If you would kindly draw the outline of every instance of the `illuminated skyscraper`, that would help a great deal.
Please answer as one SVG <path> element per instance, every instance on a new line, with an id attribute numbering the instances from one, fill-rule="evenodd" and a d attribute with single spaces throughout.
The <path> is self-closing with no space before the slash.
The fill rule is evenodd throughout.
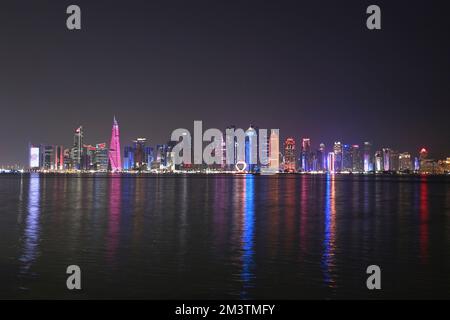
<path id="1" fill-rule="evenodd" d="M 257 144 L 258 144 L 257 139 L 257 132 L 253 125 L 251 125 L 247 130 L 245 133 L 245 161 L 247 165 L 247 171 L 250 172 L 254 172 L 257 166 L 258 153 Z"/>
<path id="2" fill-rule="evenodd" d="M 352 147 L 350 145 L 346 144 L 345 143 L 342 147 L 342 170 L 347 172 L 351 172 L 353 167 L 352 151 Z"/>
<path id="3" fill-rule="evenodd" d="M 133 141 L 134 145 L 134 151 L 133 149 L 134 157 L 134 162 L 133 167 L 134 169 L 139 171 L 146 170 L 147 168 L 147 160 L 145 152 L 147 138 L 137 138 L 137 139 Z"/>
<path id="4" fill-rule="evenodd" d="M 133 147 L 129 146 L 125 146 L 124 151 L 124 161 L 123 166 L 124 170 L 132 170 L 134 166 L 134 151 Z"/>
<path id="5" fill-rule="evenodd" d="M 114 172 L 121 171 L 122 169 L 121 149 L 120 148 L 120 135 L 118 122 L 117 122 L 115 116 L 114 118 L 110 143 L 109 154 L 109 169 Z"/>
<path id="6" fill-rule="evenodd" d="M 400 153 L 399 158 L 399 171 L 404 172 L 408 172 L 412 171 L 412 161 L 410 153 L 406 152 L 402 153 Z"/>
<path id="7" fill-rule="evenodd" d="M 335 160 L 335 156 L 334 152 L 329 152 L 328 154 L 327 165 L 328 163 L 327 171 L 330 173 L 334 173 L 335 171 L 335 165 L 336 161 Z"/>
<path id="8" fill-rule="evenodd" d="M 308 172 L 312 170 L 311 147 L 311 143 L 309 138 L 303 138 L 302 141 L 302 145 L 300 161 L 301 170 L 305 172 Z"/>
<path id="9" fill-rule="evenodd" d="M 99 143 L 101 144 L 96 144 L 95 150 L 94 161 L 94 166 L 95 170 L 102 171 L 107 171 L 108 169 L 109 154 L 107 148 L 106 143 Z"/>
<path id="10" fill-rule="evenodd" d="M 81 170 L 82 168 L 83 143 L 84 135 L 82 125 L 75 130 L 73 146 L 71 152 L 72 168 L 76 170 Z"/>
<path id="11" fill-rule="evenodd" d="M 334 155 L 334 172 L 340 172 L 342 169 L 343 160 L 342 153 L 343 150 L 341 142 L 335 142 L 333 147 Z"/>
<path id="12" fill-rule="evenodd" d="M 34 145 L 30 144 L 29 147 L 29 165 L 30 169 L 35 170 L 39 169 L 41 164 L 40 157 L 40 146 L 38 145 Z"/>
<path id="13" fill-rule="evenodd" d="M 287 138 L 284 144 L 284 171 L 287 172 L 295 172 L 296 167 L 296 163 L 295 158 L 296 160 L 295 151 L 295 140 L 292 138 Z"/>
<path id="14" fill-rule="evenodd" d="M 373 170 L 373 166 L 371 152 L 371 148 L 372 146 L 370 142 L 364 142 L 364 152 L 363 156 L 364 168 L 364 172 L 369 172 Z"/>
<path id="15" fill-rule="evenodd" d="M 388 148 L 384 148 L 382 149 L 383 153 L 383 170 L 386 171 L 390 171 L 391 169 L 391 154 L 392 150 Z"/>
<path id="16" fill-rule="evenodd" d="M 351 146 L 352 156 L 352 162 L 353 160 L 352 168 L 352 172 L 359 172 L 357 173 L 363 172 L 363 162 L 361 158 L 361 151 L 359 145 L 353 145 Z"/>
<path id="17" fill-rule="evenodd" d="M 272 129 L 270 134 L 269 147 L 269 169 L 273 172 L 278 172 L 280 167 L 279 156 L 279 134 L 278 130 L 276 130 Z"/>
<path id="18" fill-rule="evenodd" d="M 390 171 L 395 172 L 399 171 L 399 155 L 398 151 L 394 150 L 391 150 L 390 157 Z"/>
<path id="19" fill-rule="evenodd" d="M 376 151 L 375 154 L 374 158 L 375 160 L 375 171 L 378 172 L 382 172 L 384 170 L 383 159 L 382 152 L 380 151 Z"/>
<path id="20" fill-rule="evenodd" d="M 317 157 L 317 166 L 315 169 L 318 171 L 326 171 L 327 169 L 327 156 L 324 143 L 321 143 L 317 152 L 316 159 Z"/>

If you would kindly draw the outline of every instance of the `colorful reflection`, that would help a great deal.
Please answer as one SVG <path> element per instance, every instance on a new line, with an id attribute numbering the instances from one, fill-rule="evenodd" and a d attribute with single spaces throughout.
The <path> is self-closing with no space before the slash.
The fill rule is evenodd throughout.
<path id="1" fill-rule="evenodd" d="M 25 225 L 23 243 L 23 252 L 20 259 L 21 265 L 21 273 L 27 273 L 35 261 L 38 255 L 40 226 L 39 224 L 40 212 L 40 179 L 39 174 L 30 174 L 29 185 L 27 211 L 27 217 L 25 221 Z"/>
<path id="2" fill-rule="evenodd" d="M 324 279 L 325 285 L 331 288 L 336 288 L 336 282 L 333 276 L 333 271 L 335 267 L 336 235 L 336 220 L 335 197 L 335 175 L 327 175 L 326 182 L 325 205 L 325 225 L 323 247 L 323 253 L 322 260 L 321 264 L 324 275 Z"/>
<path id="3" fill-rule="evenodd" d="M 117 176 L 110 178 L 109 207 L 108 231 L 107 244 L 107 258 L 110 263 L 114 262 L 118 245 L 119 235 L 120 222 L 121 204 L 121 178 Z"/>
<path id="4" fill-rule="evenodd" d="M 304 253 L 306 253 L 308 248 L 307 239 L 307 229 L 306 229 L 308 217 L 308 181 L 308 177 L 302 174 L 301 178 L 300 201 L 300 250 Z"/>
<path id="5" fill-rule="evenodd" d="M 254 204 L 254 176 L 250 175 L 247 175 L 244 181 L 243 193 L 244 199 L 243 206 L 244 204 L 243 216 L 241 245 L 242 243 L 242 269 L 241 276 L 243 283 L 243 289 L 241 293 L 241 298 L 245 299 L 249 299 L 248 290 L 253 287 L 254 271 L 254 225 L 255 219 L 254 215 L 255 211 Z"/>
<path id="6" fill-rule="evenodd" d="M 422 263 L 428 263 L 428 253 L 429 231 L 428 221 L 429 219 L 429 214 L 428 191 L 427 177 L 422 175 L 420 186 L 420 205 L 419 210 L 420 228 L 419 232 L 420 252 L 420 258 Z"/>

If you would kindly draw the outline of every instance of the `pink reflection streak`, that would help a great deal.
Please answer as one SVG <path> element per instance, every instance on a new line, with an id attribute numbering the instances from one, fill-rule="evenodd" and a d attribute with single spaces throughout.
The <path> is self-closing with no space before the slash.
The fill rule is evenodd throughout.
<path id="1" fill-rule="evenodd" d="M 108 231 L 107 244 L 107 258 L 109 262 L 114 262 L 118 244 L 118 240 L 120 223 L 121 201 L 121 181 L 120 177 L 111 177 L 110 181 L 110 185 L 109 212 Z"/>
<path id="2" fill-rule="evenodd" d="M 420 192 L 420 210 L 419 208 L 420 222 L 419 238 L 420 248 L 420 258 L 422 263 L 428 263 L 428 247 L 429 237 L 428 222 L 429 216 L 428 193 L 428 186 L 425 175 L 421 177 Z"/>

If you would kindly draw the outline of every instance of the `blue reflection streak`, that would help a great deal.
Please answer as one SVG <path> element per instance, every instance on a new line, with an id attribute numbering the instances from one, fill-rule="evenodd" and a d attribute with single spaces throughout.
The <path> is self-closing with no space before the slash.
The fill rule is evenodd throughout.
<path id="1" fill-rule="evenodd" d="M 39 234 L 40 230 L 39 226 L 40 208 L 40 178 L 38 174 L 31 174 L 29 182 L 28 204 L 27 209 L 28 213 L 25 224 L 24 237 L 23 253 L 20 259 L 22 263 L 21 268 L 21 273 L 27 273 L 36 259 L 39 243 Z"/>
<path id="2" fill-rule="evenodd" d="M 334 175 L 332 179 L 328 173 L 326 180 L 325 205 L 325 225 L 323 245 L 324 250 L 321 263 L 324 276 L 324 283 L 330 287 L 335 287 L 334 281 L 331 275 L 331 268 L 333 267 L 334 251 L 334 237 L 335 227 L 334 222 L 335 217 L 334 206 L 334 181 L 331 180 L 334 179 Z"/>
<path id="3" fill-rule="evenodd" d="M 248 294 L 247 289 L 252 287 L 252 280 L 254 277 L 253 271 L 254 267 L 254 252 L 253 248 L 254 240 L 254 179 L 252 175 L 247 175 L 245 181 L 244 198 L 244 218 L 243 225 L 242 246 L 243 254 L 242 261 L 243 265 L 242 270 L 241 277 L 244 283 L 243 293 L 241 291 L 241 298 L 246 299 L 248 298 Z"/>

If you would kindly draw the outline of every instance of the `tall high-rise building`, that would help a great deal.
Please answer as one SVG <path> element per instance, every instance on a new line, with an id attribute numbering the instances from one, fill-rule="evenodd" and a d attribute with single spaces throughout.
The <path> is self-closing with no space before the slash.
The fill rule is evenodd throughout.
<path id="1" fill-rule="evenodd" d="M 391 149 L 387 148 L 384 148 L 382 149 L 383 153 L 383 171 L 390 171 L 391 169 Z"/>
<path id="2" fill-rule="evenodd" d="M 147 169 L 147 160 L 145 152 L 147 138 L 137 138 L 137 139 L 133 141 L 134 147 L 134 163 L 133 167 L 135 170 L 142 171 Z"/>
<path id="3" fill-rule="evenodd" d="M 357 173 L 363 172 L 363 163 L 361 155 L 361 151 L 359 145 L 353 145 L 351 146 L 352 156 L 352 162 L 353 160 L 352 171 L 355 172 L 359 172 Z"/>
<path id="4" fill-rule="evenodd" d="M 72 169 L 79 170 L 83 169 L 82 168 L 83 145 L 84 134 L 82 125 L 81 127 L 80 125 L 75 131 L 74 136 L 73 146 L 71 151 Z"/>
<path id="5" fill-rule="evenodd" d="M 391 150 L 390 157 L 390 171 L 394 172 L 398 172 L 399 170 L 399 155 L 398 151 L 394 150 Z"/>
<path id="6" fill-rule="evenodd" d="M 269 143 L 269 169 L 273 172 L 277 172 L 280 170 L 279 151 L 279 135 L 278 130 L 276 130 L 272 129 L 270 134 Z"/>
<path id="7" fill-rule="evenodd" d="M 108 171 L 109 154 L 106 143 L 99 143 L 101 144 L 96 144 L 95 148 L 94 161 L 94 166 L 95 170 L 102 171 Z"/>
<path id="8" fill-rule="evenodd" d="M 342 170 L 347 172 L 351 172 L 353 168 L 353 160 L 352 155 L 353 157 L 352 150 L 352 146 L 347 144 L 344 144 L 342 147 Z"/>
<path id="9" fill-rule="evenodd" d="M 311 148 L 311 143 L 309 138 L 303 138 L 302 141 L 300 162 L 301 170 L 304 172 L 308 172 L 312 170 Z"/>
<path id="10" fill-rule="evenodd" d="M 41 165 L 40 156 L 41 152 L 40 151 L 40 146 L 38 145 L 29 144 L 29 166 L 31 170 L 37 170 L 39 169 Z"/>
<path id="11" fill-rule="evenodd" d="M 123 169 L 129 171 L 127 170 L 132 170 L 134 167 L 134 148 L 131 146 L 125 146 L 124 150 L 124 154 Z"/>
<path id="12" fill-rule="evenodd" d="M 287 138 L 284 143 L 284 171 L 287 172 L 295 172 L 296 166 L 295 145 L 295 140 L 292 138 Z"/>
<path id="13" fill-rule="evenodd" d="M 341 142 L 335 142 L 333 147 L 334 157 L 334 162 L 335 160 L 334 167 L 334 172 L 338 172 L 342 171 L 343 165 L 343 150 Z"/>
<path id="14" fill-rule="evenodd" d="M 376 151 L 374 156 L 375 164 L 375 170 L 376 172 L 380 172 L 384 171 L 383 156 L 381 151 Z"/>
<path id="15" fill-rule="evenodd" d="M 327 169 L 327 156 L 324 143 L 321 143 L 316 153 L 317 163 L 315 170 L 320 171 L 326 171 Z"/>
<path id="16" fill-rule="evenodd" d="M 82 170 L 93 170 L 95 169 L 95 165 L 94 163 L 95 159 L 96 147 L 91 145 L 83 145 L 82 167 Z"/>
<path id="17" fill-rule="evenodd" d="M 158 169 L 156 170 L 162 169 L 166 169 L 168 164 L 167 160 L 168 146 L 167 144 L 157 144 L 155 150 L 156 154 L 154 158 L 154 160 L 152 164 L 152 169 Z"/>
<path id="18" fill-rule="evenodd" d="M 245 133 L 245 161 L 247 165 L 247 170 L 248 172 L 252 172 L 256 171 L 257 165 L 258 154 L 258 150 L 257 145 L 258 145 L 257 138 L 258 140 L 257 132 L 256 128 L 252 125 L 250 125 L 250 126 Z"/>
<path id="19" fill-rule="evenodd" d="M 146 146 L 144 150 L 144 151 L 146 162 L 147 169 L 150 169 L 151 167 L 151 165 L 154 160 L 154 151 L 153 147 L 149 146 Z"/>
<path id="20" fill-rule="evenodd" d="M 364 151 L 363 156 L 364 168 L 364 172 L 368 172 L 373 171 L 372 155 L 372 151 L 371 150 L 372 146 L 370 142 L 364 142 Z"/>
<path id="21" fill-rule="evenodd" d="M 120 146 L 120 134 L 118 122 L 117 122 L 115 117 L 114 117 L 112 130 L 111 137 L 109 152 L 109 169 L 114 172 L 121 171 L 122 169 L 121 149 Z"/>
<path id="22" fill-rule="evenodd" d="M 335 156 L 334 152 L 330 152 L 328 153 L 327 162 L 328 166 L 327 167 L 327 171 L 330 173 L 335 173 L 335 162 L 336 164 Z"/>
<path id="23" fill-rule="evenodd" d="M 64 147 L 62 146 L 57 146 L 54 146 L 54 151 L 53 160 L 54 166 L 53 164 L 54 170 L 60 170 L 58 171 L 64 170 Z"/>
<path id="24" fill-rule="evenodd" d="M 412 171 L 412 161 L 410 153 L 406 152 L 404 152 L 399 154 L 399 171 L 404 172 L 408 172 Z"/>

